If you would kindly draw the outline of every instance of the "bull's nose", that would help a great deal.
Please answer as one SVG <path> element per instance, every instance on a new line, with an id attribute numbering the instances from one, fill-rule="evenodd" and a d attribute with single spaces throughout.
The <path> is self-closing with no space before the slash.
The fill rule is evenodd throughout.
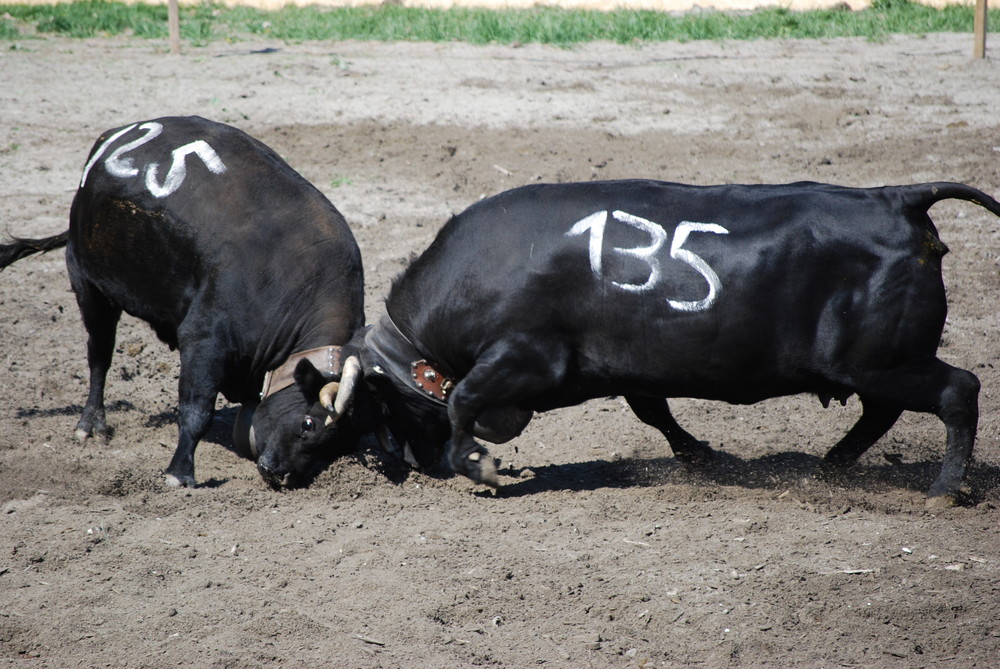
<path id="1" fill-rule="evenodd" d="M 277 471 L 262 463 L 258 463 L 258 470 L 264 481 L 274 488 L 279 488 L 288 485 L 291 477 L 290 473 Z"/>

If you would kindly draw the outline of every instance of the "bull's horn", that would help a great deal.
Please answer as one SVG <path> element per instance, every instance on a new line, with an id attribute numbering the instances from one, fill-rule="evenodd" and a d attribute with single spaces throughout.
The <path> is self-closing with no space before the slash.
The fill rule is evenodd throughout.
<path id="1" fill-rule="evenodd" d="M 319 398 L 322 405 L 325 409 L 331 413 L 335 412 L 334 405 L 334 397 L 339 392 L 340 382 L 330 382 L 322 387 L 319 394 Z"/>
<path id="2" fill-rule="evenodd" d="M 332 382 L 327 384 L 321 389 L 319 397 L 322 404 L 331 415 L 332 422 L 336 422 L 349 405 L 353 398 L 361 372 L 360 362 L 356 356 L 351 356 L 345 362 L 340 382 Z"/>
<path id="3" fill-rule="evenodd" d="M 334 411 L 337 416 L 341 415 L 349 405 L 353 399 L 357 387 L 357 383 L 361 376 L 361 367 L 359 359 L 355 356 L 351 356 L 346 360 L 341 379 L 341 384 L 338 390 L 334 406 Z"/>
<path id="4" fill-rule="evenodd" d="M 237 453 L 243 457 L 256 461 L 259 455 L 255 437 L 255 431 L 252 422 L 253 416 L 257 406 L 258 402 L 252 402 L 241 405 L 234 424 L 233 433 L 233 446 Z"/>

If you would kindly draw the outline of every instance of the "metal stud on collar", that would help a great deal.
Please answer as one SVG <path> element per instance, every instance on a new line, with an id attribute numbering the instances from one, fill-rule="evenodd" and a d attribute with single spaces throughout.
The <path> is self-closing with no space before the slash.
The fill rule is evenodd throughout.
<path id="1" fill-rule="evenodd" d="M 427 394 L 445 402 L 449 393 L 455 386 L 454 380 L 445 376 L 432 367 L 426 360 L 411 361 L 411 376 L 416 386 Z"/>

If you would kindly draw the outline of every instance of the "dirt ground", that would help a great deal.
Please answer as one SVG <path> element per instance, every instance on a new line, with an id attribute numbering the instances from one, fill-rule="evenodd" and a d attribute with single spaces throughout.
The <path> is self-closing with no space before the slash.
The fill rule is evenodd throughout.
<path id="1" fill-rule="evenodd" d="M 491 449 L 503 461 L 499 494 L 438 473 L 389 478 L 370 446 L 335 462 L 308 489 L 274 493 L 228 445 L 233 409 L 221 403 L 217 428 L 197 452 L 198 489 L 167 489 L 160 480 L 175 443 L 177 357 L 133 318 L 123 321 L 108 396 L 115 433 L 111 441 L 78 443 L 72 433 L 86 394 L 85 338 L 60 252 L 19 262 L 0 276 L 0 666 L 11 667 L 695 667 L 994 667 L 1000 652 L 1000 221 L 971 204 L 946 201 L 931 211 L 951 252 L 944 265 L 952 308 L 940 356 L 980 376 L 982 415 L 968 507 L 926 511 L 923 494 L 940 468 L 945 430 L 936 417 L 909 414 L 838 484 L 811 477 L 818 460 L 859 415 L 857 401 L 824 410 L 813 397 L 794 397 L 743 407 L 689 400 L 673 402 L 681 424 L 719 449 L 718 466 L 698 476 L 677 465 L 659 434 L 639 423 L 615 397 L 539 416 L 520 439 Z M 219 43 L 170 58 L 163 43 L 129 40 L 23 41 L 0 56 L 0 230 L 28 237 L 61 232 L 87 151 L 104 128 L 166 114 L 198 114 L 237 125 L 275 148 L 330 197 L 351 223 L 366 259 L 368 318 L 374 319 L 390 282 L 447 218 L 483 196 L 529 182 L 641 176 L 696 183 L 816 180 L 862 186 L 955 179 L 1000 195 L 1000 62 L 971 60 L 969 35 L 937 35 L 872 42 L 853 40 L 514 48 L 399 43 Z"/>

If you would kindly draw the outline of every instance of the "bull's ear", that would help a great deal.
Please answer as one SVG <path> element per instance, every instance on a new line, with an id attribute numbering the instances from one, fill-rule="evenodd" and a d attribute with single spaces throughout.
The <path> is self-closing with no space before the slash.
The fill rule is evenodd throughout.
<path id="1" fill-rule="evenodd" d="M 308 359 L 302 359 L 297 364 L 293 374 L 293 378 L 307 398 L 318 397 L 319 391 L 326 382 L 323 376 Z"/>

